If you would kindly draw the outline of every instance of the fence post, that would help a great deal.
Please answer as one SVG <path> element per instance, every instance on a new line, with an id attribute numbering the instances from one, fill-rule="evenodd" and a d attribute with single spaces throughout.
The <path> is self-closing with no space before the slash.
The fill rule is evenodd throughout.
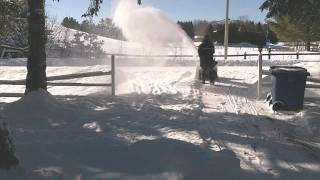
<path id="1" fill-rule="evenodd" d="M 258 61 L 258 76 L 257 91 L 257 96 L 259 100 L 261 98 L 262 84 L 262 54 L 260 51 Z"/>
<path id="2" fill-rule="evenodd" d="M 271 48 L 268 48 L 268 58 L 270 61 L 271 57 Z"/>
<path id="3" fill-rule="evenodd" d="M 299 51 L 297 51 L 296 54 L 296 59 L 299 60 Z"/>
<path id="4" fill-rule="evenodd" d="M 248 53 L 244 52 L 244 57 L 245 61 L 247 58 L 247 54 Z"/>
<path id="5" fill-rule="evenodd" d="M 111 55 L 111 81 L 112 87 L 111 85 L 112 89 L 112 96 L 115 96 L 115 85 L 116 87 L 115 80 L 115 56 L 113 55 Z"/>
<path id="6" fill-rule="evenodd" d="M 6 49 L 4 47 L 3 49 L 0 57 L 1 59 L 4 58 L 5 53 Z"/>

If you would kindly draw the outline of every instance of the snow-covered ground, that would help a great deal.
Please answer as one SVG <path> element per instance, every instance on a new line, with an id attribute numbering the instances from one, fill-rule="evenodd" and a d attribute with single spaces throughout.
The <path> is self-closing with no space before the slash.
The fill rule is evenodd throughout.
<path id="1" fill-rule="evenodd" d="M 320 129 L 319 114 L 320 110 L 319 89 L 306 92 L 305 110 L 299 112 L 289 112 L 273 113 L 263 100 L 256 100 L 257 67 L 240 61 L 233 61 L 232 66 L 219 66 L 219 80 L 215 85 L 201 84 L 195 80 L 196 67 L 191 65 L 153 66 L 117 66 L 117 97 L 111 97 L 109 88 L 67 87 L 48 87 L 50 94 L 43 91 L 34 92 L 21 98 L 0 97 L 1 120 L 7 123 L 13 136 L 17 155 L 20 161 L 20 167 L 7 171 L 0 171 L 0 179 L 60 179 L 84 180 L 89 179 L 118 179 L 125 180 L 140 179 L 174 180 L 239 179 L 318 179 L 320 174 Z M 48 59 L 48 76 L 109 69 L 108 60 L 92 62 L 87 66 L 82 62 L 77 65 L 74 61 L 59 59 Z M 23 59 L 2 61 L 0 80 L 24 79 L 26 70 Z M 301 62 L 299 65 L 307 67 L 313 77 L 319 78 L 320 63 Z M 0 92 L 3 96 L 7 93 L 23 93 L 24 86 L 10 86 L 0 85 Z M 82 78 L 71 82 L 88 82 L 105 83 L 111 80 L 103 76 L 98 78 Z M 69 95 L 81 95 L 84 97 L 74 97 Z"/>
<path id="2" fill-rule="evenodd" d="M 12 95 L 19 96 L 24 92 L 24 86 L 0 85 L 0 122 L 6 122 L 12 135 L 20 165 L 10 170 L 0 170 L 0 180 L 107 180 L 111 179 L 122 180 L 211 180 L 264 179 L 299 180 L 303 179 L 318 180 L 320 175 L 320 110 L 319 89 L 307 90 L 304 110 L 299 112 L 286 112 L 274 113 L 263 101 L 256 98 L 257 70 L 257 57 L 248 57 L 246 61 L 241 57 L 230 58 L 228 62 L 219 59 L 219 80 L 213 85 L 199 83 L 196 79 L 196 50 L 178 26 L 165 17 L 156 9 L 138 5 L 132 0 L 132 5 L 117 9 L 115 18 L 128 37 L 135 42 L 122 41 L 101 37 L 97 38 L 104 41 L 103 49 L 109 54 L 123 54 L 140 55 L 135 57 L 116 56 L 116 96 L 112 98 L 109 87 L 56 87 L 48 86 L 48 92 L 41 90 L 22 97 L 11 97 Z M 48 59 L 47 77 L 74 73 L 110 70 L 110 59 L 94 60 L 68 58 L 70 59 Z M 265 70 L 269 65 L 288 64 L 297 64 L 306 67 L 314 78 L 320 78 L 320 63 L 306 61 L 319 60 L 319 56 L 300 56 L 299 62 L 294 56 L 272 56 L 272 60 L 264 59 Z M 0 59 L 0 80 L 23 80 L 26 76 L 26 59 Z M 71 40 L 77 31 L 54 25 L 52 29 L 56 38 Z M 65 80 L 80 83 L 110 83 L 110 77 L 100 77 Z M 230 47 L 229 54 L 257 54 L 257 49 Z M 175 58 L 164 61 L 164 58 L 143 58 L 141 55 L 164 55 L 190 55 L 189 58 Z M 216 55 L 223 55 L 223 48 L 216 46 Z M 271 90 L 266 86 L 265 93 Z M 264 81 L 268 81 L 268 77 L 264 77 Z M 178 37 L 177 41 L 171 42 Z"/>

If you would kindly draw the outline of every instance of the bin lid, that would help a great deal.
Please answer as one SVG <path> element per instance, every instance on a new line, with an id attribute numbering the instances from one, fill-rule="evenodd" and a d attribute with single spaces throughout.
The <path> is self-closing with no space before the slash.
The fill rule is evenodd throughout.
<path id="1" fill-rule="evenodd" d="M 271 74 L 274 75 L 291 75 L 306 76 L 310 76 L 310 74 L 307 70 L 307 69 L 301 67 L 295 66 L 271 66 L 270 69 Z"/>

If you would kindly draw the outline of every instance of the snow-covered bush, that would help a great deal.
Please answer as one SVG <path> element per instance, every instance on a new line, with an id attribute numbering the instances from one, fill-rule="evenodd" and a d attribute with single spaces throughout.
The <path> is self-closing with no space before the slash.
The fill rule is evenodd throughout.
<path id="1" fill-rule="evenodd" d="M 105 56 L 105 52 L 102 48 L 104 41 L 98 39 L 98 36 L 94 34 L 89 34 L 84 32 L 71 30 L 72 29 L 68 29 L 61 27 L 56 27 L 48 34 L 47 49 L 47 57 L 78 57 L 83 58 L 83 57 L 92 59 L 99 58 Z"/>

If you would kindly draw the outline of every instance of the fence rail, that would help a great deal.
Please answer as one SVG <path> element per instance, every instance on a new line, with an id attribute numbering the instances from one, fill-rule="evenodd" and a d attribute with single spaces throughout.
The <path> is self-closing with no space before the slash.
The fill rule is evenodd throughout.
<path id="1" fill-rule="evenodd" d="M 294 53 L 263 53 L 261 54 L 257 53 L 249 54 L 245 53 L 241 54 L 228 55 L 228 57 L 244 57 L 245 60 L 248 57 L 256 56 L 258 57 L 260 55 L 264 56 L 268 56 L 269 61 L 270 60 L 272 56 L 296 56 L 296 59 L 299 60 L 300 58 L 300 56 L 305 56 L 318 55 L 316 56 L 320 55 L 320 52 L 313 53 L 315 52 L 309 53 L 303 53 L 298 52 Z M 214 57 L 224 57 L 224 55 L 214 55 Z M 319 60 L 320 62 L 320 59 Z"/>
<path id="2" fill-rule="evenodd" d="M 98 71 L 94 72 L 80 73 L 75 74 L 61 75 L 47 77 L 47 81 L 64 80 L 70 79 L 74 79 L 88 77 L 100 76 L 111 75 L 112 72 L 110 71 L 107 72 L 103 71 Z"/>
<path id="3" fill-rule="evenodd" d="M 24 96 L 24 93 L 0 93 L 0 97 L 16 97 L 18 98 Z M 76 98 L 81 97 L 83 96 L 75 95 L 55 95 L 55 97 L 72 98 Z"/>
<path id="4" fill-rule="evenodd" d="M 115 96 L 115 57 L 111 55 L 111 70 L 109 71 L 97 71 L 93 72 L 77 73 L 63 75 L 51 76 L 47 77 L 47 85 L 50 86 L 74 86 L 95 87 L 111 87 L 112 89 L 112 96 Z M 66 80 L 75 79 L 89 77 L 105 76 L 109 76 L 110 75 L 111 77 L 111 83 L 84 83 L 64 82 L 53 82 L 51 81 Z M 0 85 L 24 85 L 26 84 L 26 80 L 24 79 L 22 80 L 0 80 Z M 15 97 L 17 96 L 20 97 L 24 95 L 21 93 L 0 93 L 0 97 Z"/>
<path id="5" fill-rule="evenodd" d="M 112 84 L 110 83 L 57 83 L 47 82 L 47 85 L 50 86 L 85 86 L 90 87 L 99 86 L 108 87 L 110 86 L 111 88 Z"/>
<path id="6" fill-rule="evenodd" d="M 320 84 L 306 84 L 306 88 L 315 89 L 319 89 L 320 88 Z M 262 84 L 264 87 L 271 87 L 272 85 L 272 83 L 270 82 L 266 82 Z"/>
<path id="7" fill-rule="evenodd" d="M 186 55 L 160 55 L 162 54 L 156 55 L 150 55 L 132 54 L 123 54 L 119 53 L 117 54 L 107 53 L 107 55 L 112 55 L 117 57 L 121 57 L 142 58 L 179 58 L 177 57 L 183 58 L 183 57 L 187 58 L 194 57 L 198 57 L 198 55 L 190 55 L 192 54 Z M 298 60 L 301 56 L 303 56 L 320 55 L 320 52 L 304 53 L 296 52 L 294 53 L 263 53 L 260 55 L 264 56 L 268 56 L 269 58 L 269 59 L 273 56 L 296 56 Z M 257 57 L 261 54 L 257 53 L 252 53 L 250 54 L 245 53 L 241 54 L 229 54 L 228 57 L 244 57 L 245 60 L 246 58 L 247 57 L 251 57 L 255 56 Z M 212 56 L 215 57 L 224 57 L 224 55 L 220 55 L 216 54 Z M 320 59 L 319 60 L 320 62 Z"/>
<path id="8" fill-rule="evenodd" d="M 5 54 L 8 53 L 23 53 L 27 51 L 28 47 L 24 48 L 14 47 L 7 45 L 2 45 L 4 44 L 0 45 L 0 49 L 2 49 L 0 55 L 1 60 L 3 57 L 4 59 Z"/>
<path id="9" fill-rule="evenodd" d="M 193 57 L 196 55 L 160 55 L 162 54 L 156 55 L 149 55 L 133 54 L 125 54 L 117 53 L 119 54 L 115 53 L 106 53 L 106 55 L 110 55 L 116 57 L 130 57 L 134 58 L 138 57 L 153 58 L 163 58 L 168 57 L 166 58 L 171 58 L 182 57 L 180 58 L 187 57 Z"/>
<path id="10" fill-rule="evenodd" d="M 126 54 L 107 54 L 111 56 L 111 71 L 100 71 L 81 73 L 70 74 L 53 76 L 47 77 L 47 86 L 86 86 L 90 87 L 97 86 L 102 86 L 111 87 L 113 97 L 116 93 L 115 80 L 115 60 L 116 56 L 119 57 L 134 57 L 138 58 L 141 57 L 158 58 L 162 58 L 166 57 L 169 58 L 182 57 L 180 58 L 186 57 L 190 58 L 191 57 L 197 57 L 193 55 L 152 55 Z M 271 54 L 247 54 L 245 53 L 241 55 L 237 54 L 238 55 L 228 55 L 228 57 L 254 56 L 258 56 L 258 73 L 259 71 L 258 80 L 258 85 L 257 89 L 259 98 L 261 96 L 262 86 L 263 86 L 262 81 L 262 75 L 270 75 L 269 72 L 262 69 L 263 62 L 262 59 L 263 56 L 268 56 Z M 111 75 L 111 83 L 83 83 L 61 82 L 50 82 L 52 81 L 63 80 L 67 80 L 81 78 L 89 77 L 104 76 L 108 76 Z M 25 80 L 0 80 L 0 85 L 25 85 Z M 278 55 L 276 56 L 283 55 L 319 55 L 320 57 L 320 53 L 300 53 L 275 53 L 270 55 Z M 320 88 L 320 85 L 316 84 L 308 84 L 306 88 Z M 320 79 L 308 78 L 308 82 L 320 83 Z M 214 55 L 214 57 L 224 57 L 224 55 Z"/>

